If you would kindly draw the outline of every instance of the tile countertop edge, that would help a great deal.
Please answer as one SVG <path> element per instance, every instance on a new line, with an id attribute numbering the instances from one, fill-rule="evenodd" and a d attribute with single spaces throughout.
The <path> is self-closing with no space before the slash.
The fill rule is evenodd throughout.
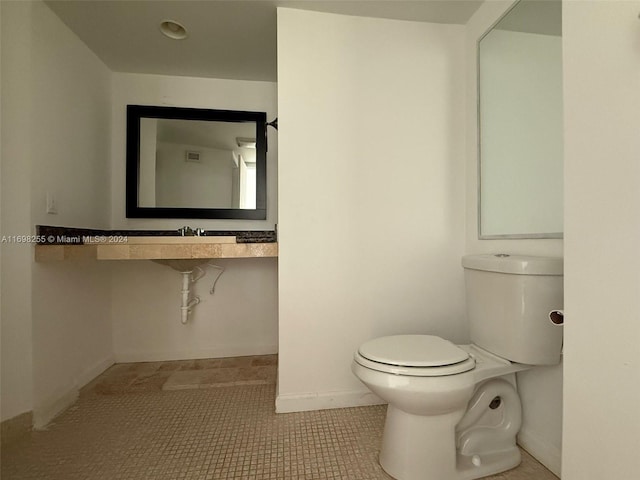
<path id="1" fill-rule="evenodd" d="M 112 244 L 90 245 L 35 245 L 35 261 L 39 263 L 81 259 L 102 260 L 146 260 L 169 259 L 210 258 L 266 258 L 278 256 L 278 244 L 274 242 L 266 243 L 238 243 L 232 244 L 215 243 L 185 244 Z"/>

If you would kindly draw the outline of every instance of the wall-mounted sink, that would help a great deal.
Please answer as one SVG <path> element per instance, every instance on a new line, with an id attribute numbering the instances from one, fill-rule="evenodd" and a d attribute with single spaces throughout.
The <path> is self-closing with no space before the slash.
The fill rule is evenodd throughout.
<path id="1" fill-rule="evenodd" d="M 173 269 L 180 272 L 191 272 L 197 267 L 212 260 L 208 258 L 191 258 L 189 259 L 152 259 L 153 262 L 164 265 L 168 266 Z"/>

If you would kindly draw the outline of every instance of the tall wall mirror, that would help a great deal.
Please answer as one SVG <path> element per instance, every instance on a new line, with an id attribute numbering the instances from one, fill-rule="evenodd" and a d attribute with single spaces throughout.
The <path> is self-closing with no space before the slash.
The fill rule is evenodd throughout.
<path id="1" fill-rule="evenodd" d="M 519 0 L 478 42 L 479 146 L 479 238 L 563 238 L 563 148 L 561 0 Z"/>
<path id="2" fill-rule="evenodd" d="M 127 153 L 126 214 L 130 218 L 266 219 L 266 112 L 254 112 L 133 105 L 127 105 Z"/>

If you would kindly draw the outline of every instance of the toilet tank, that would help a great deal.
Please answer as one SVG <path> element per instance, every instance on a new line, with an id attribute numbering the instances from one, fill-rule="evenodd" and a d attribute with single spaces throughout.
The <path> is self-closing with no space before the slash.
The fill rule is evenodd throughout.
<path id="1" fill-rule="evenodd" d="M 559 364 L 563 338 L 563 328 L 552 323 L 548 317 L 550 311 L 563 308 L 563 258 L 496 254 L 463 256 L 462 263 L 465 272 L 466 306 L 471 341 L 478 346 L 510 361 L 534 365 Z"/>

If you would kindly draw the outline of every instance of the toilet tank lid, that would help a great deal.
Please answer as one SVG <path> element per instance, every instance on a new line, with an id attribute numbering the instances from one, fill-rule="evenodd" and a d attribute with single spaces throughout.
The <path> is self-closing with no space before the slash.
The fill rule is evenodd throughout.
<path id="1" fill-rule="evenodd" d="M 563 258 L 557 257 L 528 256 L 524 255 L 494 254 L 479 254 L 477 255 L 467 255 L 462 257 L 462 266 L 466 269 L 512 274 L 529 275 L 563 275 Z"/>

